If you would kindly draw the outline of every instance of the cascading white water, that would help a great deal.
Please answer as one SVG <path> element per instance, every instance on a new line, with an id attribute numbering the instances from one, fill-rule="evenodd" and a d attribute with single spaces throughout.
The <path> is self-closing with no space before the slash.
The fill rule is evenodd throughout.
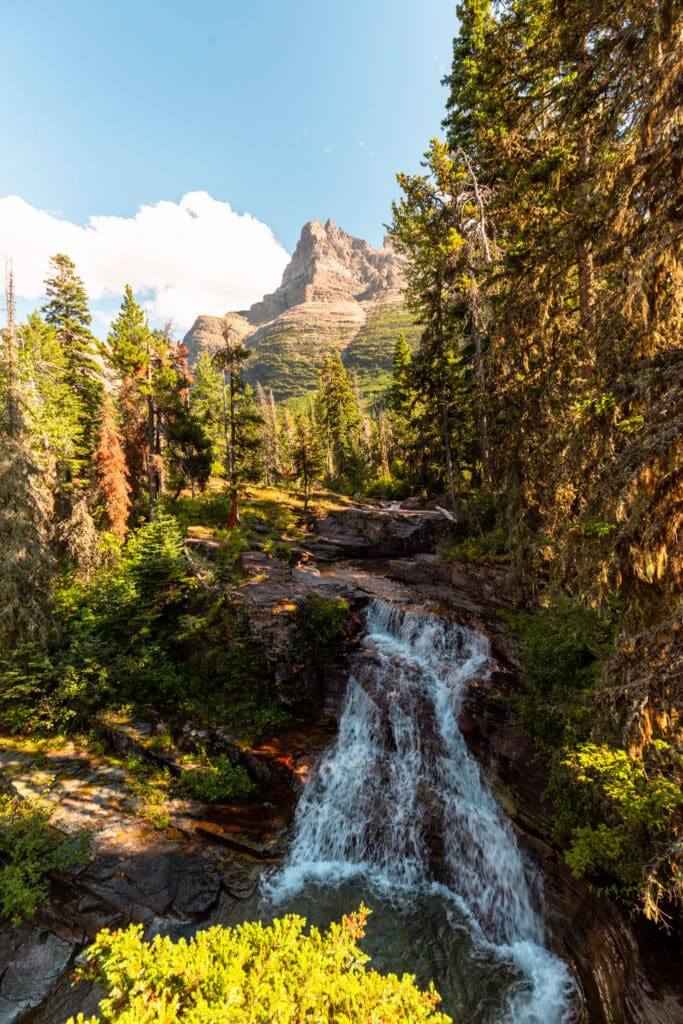
<path id="1" fill-rule="evenodd" d="M 435 617 L 399 611 L 378 601 L 367 612 L 368 633 L 347 691 L 337 739 L 304 790 L 296 813 L 293 843 L 282 870 L 263 887 L 271 901 L 282 902 L 311 884 L 338 885 L 343 880 L 362 878 L 371 891 L 402 904 L 421 895 L 437 896 L 467 921 L 472 942 L 485 955 L 494 957 L 517 979 L 506 992 L 503 1012 L 496 1010 L 495 1024 L 558 1024 L 572 1020 L 576 989 L 567 967 L 544 947 L 537 881 L 523 859 L 509 825 L 495 801 L 476 761 L 469 753 L 457 723 L 468 678 L 489 673 L 489 644 L 481 634 Z"/>

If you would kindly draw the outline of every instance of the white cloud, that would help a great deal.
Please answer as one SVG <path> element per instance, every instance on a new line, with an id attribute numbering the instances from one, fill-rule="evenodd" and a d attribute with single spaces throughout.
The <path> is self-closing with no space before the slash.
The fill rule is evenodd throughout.
<path id="1" fill-rule="evenodd" d="M 145 295 L 145 305 L 154 323 L 172 319 L 178 329 L 187 329 L 198 314 L 221 315 L 228 311 L 243 309 L 277 287 L 289 257 L 268 226 L 248 214 L 237 214 L 228 203 L 217 201 L 204 191 L 185 194 L 178 204 L 166 201 L 140 207 L 134 217 L 92 216 L 86 225 L 76 225 L 48 211 L 36 209 L 18 196 L 0 197 L 0 259 L 9 256 L 13 264 L 16 294 L 22 298 L 36 301 L 42 299 L 49 257 L 60 251 L 69 254 L 85 284 L 93 307 L 95 327 L 110 317 L 97 304 L 109 310 L 122 295 L 125 283 L 130 283 L 136 293 Z"/>

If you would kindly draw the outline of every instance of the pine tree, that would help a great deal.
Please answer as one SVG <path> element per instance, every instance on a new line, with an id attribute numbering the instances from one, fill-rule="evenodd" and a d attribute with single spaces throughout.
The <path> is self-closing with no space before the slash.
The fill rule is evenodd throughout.
<path id="1" fill-rule="evenodd" d="M 228 488 L 231 504 L 228 527 L 232 528 L 239 523 L 239 508 L 238 504 L 239 482 L 249 458 L 258 448 L 261 442 L 255 431 L 259 419 L 253 398 L 245 395 L 242 377 L 242 366 L 250 354 L 226 318 L 222 325 L 223 347 L 214 354 L 214 361 L 223 374 L 223 385 L 222 392 L 224 419 L 224 431 Z"/>
<path id="2" fill-rule="evenodd" d="M 225 437 L 223 413 L 223 387 L 222 374 L 213 361 L 209 352 L 202 350 L 194 372 L 194 378 L 190 395 L 190 406 L 194 414 L 198 418 L 211 442 L 214 458 L 220 459 L 225 451 Z"/>
<path id="3" fill-rule="evenodd" d="M 193 378 L 188 366 L 188 349 L 171 338 L 171 325 L 167 324 L 163 331 L 153 331 L 151 337 L 149 387 L 151 401 L 148 410 L 148 426 L 150 443 L 159 472 L 158 479 L 158 493 L 164 493 L 166 470 L 177 497 L 185 486 L 204 488 L 209 478 L 212 464 L 212 445 L 201 419 L 192 407 L 190 394 Z"/>
<path id="4" fill-rule="evenodd" d="M 338 352 L 326 357 L 321 371 L 316 399 L 317 418 L 327 446 L 330 458 L 329 474 L 340 486 L 350 486 L 356 481 L 362 468 L 362 459 L 360 451 L 360 418 L 352 385 Z"/>
<path id="5" fill-rule="evenodd" d="M 60 480 L 77 473 L 79 454 L 83 448 L 83 427 L 80 402 L 68 381 L 68 366 L 66 356 L 57 338 L 55 329 L 34 312 L 17 330 L 18 352 L 17 369 L 19 384 L 24 395 L 24 408 L 27 428 L 34 440 L 36 455 L 50 472 L 56 471 Z"/>
<path id="6" fill-rule="evenodd" d="M 294 439 L 291 454 L 294 471 L 303 484 L 304 490 L 304 512 L 308 512 L 308 506 L 311 483 L 323 472 L 325 465 L 324 453 L 316 436 L 316 432 L 309 418 L 301 414 L 296 417 Z"/>
<path id="7" fill-rule="evenodd" d="M 188 578 L 188 567 L 184 552 L 183 536 L 176 519 L 161 506 L 151 521 L 143 525 L 131 538 L 128 543 L 129 565 L 128 569 L 141 599 L 147 604 L 153 602 L 165 591 L 171 591 Z"/>
<path id="8" fill-rule="evenodd" d="M 295 424 L 293 416 L 289 409 L 286 406 L 282 411 L 282 424 L 279 433 L 279 440 L 283 471 L 285 481 L 291 479 L 295 472 L 292 457 L 295 441 Z"/>
<path id="9" fill-rule="evenodd" d="M 4 652 L 11 653 L 15 645 L 23 641 L 41 638 L 48 632 L 51 598 L 51 582 L 55 563 L 50 547 L 51 496 L 31 448 L 25 417 L 25 396 L 21 389 L 18 371 L 17 339 L 14 318 L 13 284 L 11 270 L 8 275 L 7 298 L 8 325 L 0 337 L 0 378 L 2 382 L 2 404 L 0 408 L 0 569 L 0 646 Z"/>
<path id="10" fill-rule="evenodd" d="M 268 398 L 261 384 L 257 383 L 255 392 L 258 411 L 262 424 L 263 477 L 266 484 L 271 486 L 282 478 L 282 461 L 279 438 L 279 428 L 274 397 L 271 389 Z"/>
<path id="11" fill-rule="evenodd" d="M 146 487 L 151 502 L 156 481 L 154 474 L 153 454 L 150 446 L 149 425 L 151 397 L 150 376 L 150 351 L 151 339 L 144 312 L 135 299 L 130 285 L 126 285 L 120 311 L 110 328 L 105 349 L 105 357 L 116 378 L 117 396 L 121 412 L 121 429 L 131 497 L 134 502 L 139 500 Z"/>
<path id="12" fill-rule="evenodd" d="M 80 447 L 82 456 L 87 460 L 96 446 L 97 425 L 103 393 L 101 369 L 96 358 L 96 343 L 90 328 L 91 320 L 85 288 L 82 279 L 75 273 L 75 266 L 69 257 L 63 254 L 58 254 L 50 259 L 50 275 L 46 280 L 47 301 L 42 308 L 45 322 L 54 328 L 58 342 L 62 348 L 66 363 L 65 379 L 80 404 L 79 419 L 81 427 Z"/>
<path id="13" fill-rule="evenodd" d="M 128 472 L 123 447 L 123 439 L 115 420 L 113 407 L 111 399 L 107 397 L 104 402 L 98 447 L 96 453 L 96 466 L 99 490 L 104 504 L 104 509 L 111 532 L 121 541 L 125 540 L 130 506 L 130 488 L 128 482 Z"/>
<path id="14" fill-rule="evenodd" d="M 92 573 L 101 563 L 101 552 L 100 537 L 90 507 L 90 496 L 86 491 L 76 494 L 71 503 L 68 517 L 58 524 L 57 536 L 61 549 L 65 553 L 79 578 L 88 580 Z"/>

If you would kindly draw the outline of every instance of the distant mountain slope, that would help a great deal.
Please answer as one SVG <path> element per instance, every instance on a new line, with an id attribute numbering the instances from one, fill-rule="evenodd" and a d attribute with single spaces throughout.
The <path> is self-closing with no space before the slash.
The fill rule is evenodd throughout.
<path id="1" fill-rule="evenodd" d="M 335 227 L 331 219 L 323 226 L 318 220 L 306 224 L 279 288 L 246 311 L 228 314 L 231 326 L 253 352 L 246 368 L 247 379 L 272 389 L 278 399 L 300 396 L 315 387 L 322 361 L 330 351 L 337 349 L 350 370 L 356 371 L 364 391 L 375 392 L 387 384 L 395 342 L 402 331 L 411 343 L 419 337 L 420 328 L 415 326 L 403 302 L 405 261 L 387 243 L 379 250 Z M 183 340 L 194 362 L 202 349 L 214 350 L 222 345 L 221 318 L 200 316 Z"/>

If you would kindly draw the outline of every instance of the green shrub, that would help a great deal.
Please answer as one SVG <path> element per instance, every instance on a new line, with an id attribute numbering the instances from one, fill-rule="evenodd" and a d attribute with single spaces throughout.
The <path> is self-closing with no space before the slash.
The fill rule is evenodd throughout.
<path id="1" fill-rule="evenodd" d="M 464 560 L 476 563 L 485 563 L 493 561 L 500 561 L 507 553 L 507 535 L 503 529 L 496 529 L 480 535 L 468 536 L 452 543 L 447 549 L 444 556 L 446 562 Z"/>
<path id="2" fill-rule="evenodd" d="M 37 801 L 20 801 L 3 794 L 0 798 L 0 885 L 0 905 L 3 915 L 16 923 L 34 918 L 38 910 L 49 902 L 50 876 L 52 872 L 82 865 L 88 862 L 90 854 L 90 835 L 86 830 L 71 836 L 64 836 L 50 827 L 51 812 Z"/>
<path id="3" fill-rule="evenodd" d="M 88 951 L 89 965 L 78 973 L 109 992 L 99 1005 L 100 1017 L 70 1019 L 69 1024 L 97 1024 L 101 1021 L 123 1024 L 174 1024 L 183 1020 L 193 1024 L 216 1024 L 221 1021 L 237 1024 L 299 1024 L 304 1021 L 320 1024 L 396 1024 L 400 1022 L 451 1024 L 451 1019 L 435 1009 L 440 999 L 432 985 L 426 993 L 418 990 L 412 975 L 386 976 L 364 969 L 368 959 L 356 943 L 363 935 L 368 910 L 362 906 L 358 912 L 345 917 L 322 935 L 315 927 L 305 934 L 305 919 L 291 914 L 265 927 L 259 922 L 243 924 L 233 929 L 214 927 L 175 943 L 169 938 L 157 936 L 149 944 L 142 940 L 142 926 L 137 925 L 116 933 L 104 929 Z"/>
<path id="4" fill-rule="evenodd" d="M 182 497 L 174 500 L 165 499 L 165 508 L 174 515 L 178 522 L 182 532 L 186 532 L 188 525 L 225 528 L 229 520 L 231 499 L 229 495 L 222 491 L 218 493 L 207 491 L 192 498 L 188 497 Z"/>
<path id="5" fill-rule="evenodd" d="M 378 475 L 367 483 L 363 488 L 363 494 L 372 497 L 398 500 L 407 497 L 410 493 L 410 484 L 405 480 L 389 475 Z"/>
<path id="6" fill-rule="evenodd" d="M 203 754 L 193 756 L 190 765 L 185 767 L 180 778 L 180 785 L 199 799 L 209 802 L 225 802 L 237 799 L 247 799 L 256 792 L 256 788 L 243 765 L 233 765 L 225 755 L 218 755 L 214 759 Z"/>
<path id="7" fill-rule="evenodd" d="M 170 818 L 167 807 L 167 802 L 172 779 L 168 770 L 154 765 L 137 755 L 132 755 L 126 759 L 125 768 L 129 773 L 125 783 L 128 790 L 138 801 L 138 813 L 147 823 L 155 828 L 162 830 L 169 826 Z"/>
<path id="8" fill-rule="evenodd" d="M 293 652 L 296 657 L 302 655 L 309 657 L 342 641 L 348 628 L 350 615 L 349 604 L 344 598 L 328 598 L 311 593 L 297 610 L 297 630 L 298 650 Z"/>
<path id="9" fill-rule="evenodd" d="M 532 612 L 520 612 L 509 616 L 510 629 L 520 642 L 520 653 L 526 676 L 534 688 L 533 695 L 516 698 L 516 704 L 525 727 L 541 743 L 554 750 L 569 742 L 579 742 L 588 738 L 591 722 L 590 689 L 597 681 L 605 661 L 611 652 L 615 627 L 614 616 L 603 616 L 564 594 L 557 592 L 550 594 L 546 607 Z"/>
<path id="10" fill-rule="evenodd" d="M 290 565 L 296 565 L 300 557 L 300 552 L 285 541 L 280 541 L 269 537 L 263 545 L 263 549 L 266 554 Z"/>
<path id="11" fill-rule="evenodd" d="M 630 758 L 625 750 L 602 744 L 584 743 L 569 751 L 554 768 L 550 790 L 554 798 L 560 824 L 570 830 L 571 840 L 565 856 L 574 873 L 580 876 L 606 873 L 630 893 L 643 882 L 643 866 L 666 838 L 671 829 L 675 812 L 683 803 L 683 795 L 677 785 L 662 776 L 647 777 L 642 764 Z"/>
<path id="12" fill-rule="evenodd" d="M 239 576 L 238 567 L 239 559 L 242 553 L 250 549 L 251 543 L 249 533 L 241 527 L 223 531 L 221 546 L 217 552 L 215 564 L 215 573 L 218 580 L 222 583 L 230 584 L 236 582 Z"/>
<path id="13" fill-rule="evenodd" d="M 536 738 L 547 760 L 549 775 L 547 794 L 552 800 L 557 834 L 566 846 L 565 857 L 574 874 L 588 877 L 599 890 L 647 911 L 647 885 L 655 884 L 666 898 L 677 899 L 668 877 L 652 877 L 654 863 L 667 863 L 667 850 L 672 849 L 683 800 L 679 787 L 666 776 L 673 774 L 670 759 L 660 755 L 661 769 L 645 771 L 644 763 L 617 746 L 591 742 L 596 719 L 596 703 L 603 664 L 611 654 L 617 621 L 614 612 L 603 616 L 564 595 L 551 594 L 546 608 L 532 613 L 519 613 L 510 617 L 510 626 L 520 641 L 522 662 L 534 693 L 512 698 L 525 728 Z"/>

